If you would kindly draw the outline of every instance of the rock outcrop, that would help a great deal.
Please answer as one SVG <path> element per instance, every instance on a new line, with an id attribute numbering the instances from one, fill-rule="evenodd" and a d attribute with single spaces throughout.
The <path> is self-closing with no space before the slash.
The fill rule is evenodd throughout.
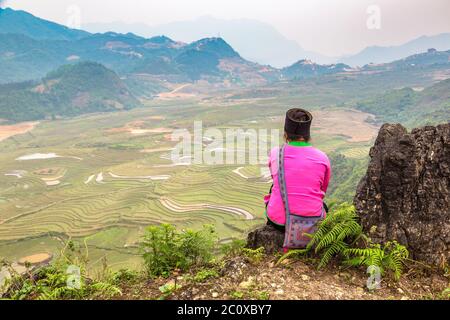
<path id="1" fill-rule="evenodd" d="M 280 231 L 269 225 L 268 224 L 249 233 L 247 241 L 247 247 L 249 248 L 256 249 L 261 247 L 265 247 L 265 253 L 270 254 L 278 252 L 282 250 L 284 239 L 284 232 Z"/>
<path id="2" fill-rule="evenodd" d="M 434 127 L 428 126 L 414 130 L 410 133 L 400 125 L 385 124 L 381 129 L 374 146 L 370 152 L 371 159 L 366 176 L 359 183 L 356 196 L 354 201 L 364 229 L 375 242 L 383 242 L 391 240 L 395 240 L 407 246 L 413 258 L 437 265 L 442 265 L 449 262 L 450 226 L 449 188 L 450 180 L 450 124 L 445 124 Z"/>

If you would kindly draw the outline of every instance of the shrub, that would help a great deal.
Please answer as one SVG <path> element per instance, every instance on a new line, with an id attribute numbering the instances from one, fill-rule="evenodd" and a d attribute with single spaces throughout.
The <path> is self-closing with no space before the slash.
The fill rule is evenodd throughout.
<path id="1" fill-rule="evenodd" d="M 121 269 L 118 271 L 113 273 L 110 277 L 110 282 L 117 285 L 125 283 L 135 283 L 139 278 L 139 272 L 133 270 L 125 269 Z"/>
<path id="2" fill-rule="evenodd" d="M 214 269 L 204 269 L 197 272 L 193 279 L 196 282 L 203 282 L 208 279 L 213 278 L 215 278 L 219 276 L 219 273 Z"/>
<path id="3" fill-rule="evenodd" d="M 240 291 L 232 291 L 230 295 L 232 299 L 238 300 L 243 298 L 244 297 L 244 293 Z"/>
<path id="4" fill-rule="evenodd" d="M 262 261 L 263 258 L 265 253 L 265 248 L 263 247 L 259 247 L 261 248 L 254 249 L 246 248 L 242 249 L 242 251 L 243 255 L 249 259 L 252 263 L 256 264 Z"/>
<path id="5" fill-rule="evenodd" d="M 164 300 L 166 299 L 176 291 L 182 288 L 183 287 L 175 282 L 170 282 L 166 284 L 160 287 L 159 286 L 159 291 L 163 294 L 157 299 L 160 300 Z"/>
<path id="6" fill-rule="evenodd" d="M 83 256 L 73 242 L 69 241 L 59 256 L 51 265 L 40 268 L 34 271 L 29 271 L 24 275 L 14 274 L 9 284 L 9 288 L 5 296 L 8 298 L 16 300 L 29 299 L 49 300 L 64 299 L 86 299 L 110 297 L 122 294 L 118 287 L 108 281 L 101 281 L 90 279 L 86 271 L 86 265 L 87 257 Z"/>
<path id="7" fill-rule="evenodd" d="M 444 289 L 440 296 L 443 299 L 448 299 L 449 301 L 450 297 L 450 287 L 446 287 L 448 288 Z"/>
<path id="8" fill-rule="evenodd" d="M 230 242 L 222 245 L 221 247 L 221 251 L 224 256 L 231 257 L 236 256 L 241 254 L 246 245 L 246 241 L 241 239 L 234 239 Z"/>
<path id="9" fill-rule="evenodd" d="M 263 291 L 258 293 L 256 298 L 259 300 L 269 300 L 270 298 L 270 293 L 266 291 Z"/>
<path id="10" fill-rule="evenodd" d="M 217 236 L 212 226 L 204 226 L 200 231 L 186 230 L 178 232 L 173 225 L 163 224 L 158 226 L 152 226 L 148 228 L 141 244 L 145 266 L 149 276 L 154 277 L 160 276 L 167 277 L 176 269 L 184 271 L 193 266 L 200 266 L 211 261 L 213 257 L 213 252 L 217 243 Z"/>

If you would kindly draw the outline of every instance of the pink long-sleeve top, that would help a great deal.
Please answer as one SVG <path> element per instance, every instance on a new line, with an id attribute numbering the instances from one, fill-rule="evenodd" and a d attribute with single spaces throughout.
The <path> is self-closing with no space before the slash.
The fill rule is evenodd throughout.
<path id="1" fill-rule="evenodd" d="M 285 149 L 285 175 L 289 206 L 291 214 L 306 216 L 320 216 L 322 212 L 323 202 L 329 183 L 331 175 L 331 169 L 330 162 L 326 154 L 305 142 L 290 142 Z M 271 195 L 266 196 L 265 200 L 268 204 L 266 213 L 268 218 L 277 225 L 284 225 L 286 221 L 285 212 L 278 181 L 278 160 L 279 148 L 274 148 L 271 152 L 269 160 L 269 166 L 273 180 L 273 186 Z"/>

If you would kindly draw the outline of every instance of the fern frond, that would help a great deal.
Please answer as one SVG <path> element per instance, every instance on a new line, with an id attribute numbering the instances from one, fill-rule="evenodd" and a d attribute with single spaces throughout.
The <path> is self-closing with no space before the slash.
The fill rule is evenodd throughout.
<path id="1" fill-rule="evenodd" d="M 276 264 L 278 265 L 279 264 L 283 261 L 287 259 L 290 259 L 297 258 L 306 254 L 310 251 L 309 249 L 305 248 L 306 249 L 291 250 L 286 253 L 282 256 L 280 258 L 277 262 Z"/>
<path id="2" fill-rule="evenodd" d="M 333 243 L 324 251 L 321 260 L 318 266 L 318 269 L 320 269 L 327 265 L 332 258 L 339 253 L 343 252 L 347 247 L 346 243 L 342 241 L 337 241 Z"/>
<path id="3" fill-rule="evenodd" d="M 119 296 L 123 294 L 122 293 L 120 289 L 114 285 L 107 283 L 101 282 L 97 282 L 91 286 L 93 290 L 97 292 L 99 296 L 106 296 L 111 297 L 119 295 Z"/>
<path id="4" fill-rule="evenodd" d="M 345 265 L 357 267 L 358 266 L 365 265 L 366 261 L 366 258 L 359 256 L 357 257 L 349 258 L 343 261 Z"/>
<path id="5" fill-rule="evenodd" d="M 352 248 L 345 250 L 343 254 L 346 258 L 346 264 L 357 266 L 355 265 L 375 266 L 379 267 L 383 275 L 385 270 L 389 270 L 393 272 L 395 280 L 399 280 L 403 272 L 404 261 L 408 258 L 409 254 L 408 250 L 403 246 L 394 241 L 386 243 L 382 248 L 379 244 L 371 244 L 369 248 Z"/>

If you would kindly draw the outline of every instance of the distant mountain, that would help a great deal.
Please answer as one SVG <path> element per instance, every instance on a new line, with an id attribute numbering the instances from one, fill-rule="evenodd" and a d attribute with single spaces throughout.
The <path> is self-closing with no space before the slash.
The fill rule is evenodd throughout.
<path id="1" fill-rule="evenodd" d="M 36 17 L 31 14 L 24 11 L 17 11 L 9 8 L 3 9 L 0 8 L 0 33 L 8 33 L 21 34 L 37 40 L 76 40 L 90 35 L 85 31 L 73 29 Z"/>
<path id="2" fill-rule="evenodd" d="M 178 66 L 179 70 L 187 74 L 191 79 L 196 80 L 200 79 L 201 75 L 219 75 L 221 70 L 219 69 L 220 59 L 236 58 L 239 59 L 240 57 L 222 38 L 210 38 L 197 41 L 185 47 L 182 53 L 175 58 L 175 61 Z"/>
<path id="3" fill-rule="evenodd" d="M 94 32 L 103 32 L 112 31 L 124 33 L 128 32 L 132 32 L 139 35 L 149 37 L 163 34 L 175 39 L 186 42 L 190 42 L 207 37 L 222 37 L 246 59 L 252 61 L 265 65 L 270 65 L 276 67 L 285 67 L 301 59 L 310 59 L 319 63 L 332 63 L 335 59 L 318 54 L 304 49 L 296 42 L 285 37 L 272 26 L 269 24 L 254 20 L 244 19 L 227 20 L 217 19 L 209 16 L 205 16 L 191 21 L 182 21 L 156 26 L 150 26 L 143 24 L 130 24 L 118 22 L 105 24 L 87 24 L 83 26 L 88 30 Z"/>
<path id="4" fill-rule="evenodd" d="M 432 65 L 439 64 L 450 64 L 450 50 L 446 51 L 438 51 L 435 49 L 428 49 L 427 51 L 417 54 L 412 55 L 400 60 L 394 61 L 388 64 L 389 66 L 397 68 L 408 68 L 412 67 Z"/>
<path id="5" fill-rule="evenodd" d="M 379 64 L 369 64 L 364 66 L 361 70 L 371 71 L 375 70 L 380 71 L 393 71 L 403 69 L 415 69 L 423 67 L 432 66 L 443 66 L 450 67 L 450 50 L 446 51 L 438 51 L 435 49 L 429 49 L 425 52 L 415 54 L 402 59 L 387 63 Z"/>
<path id="6" fill-rule="evenodd" d="M 426 88 L 422 91 L 418 91 L 411 88 L 405 88 L 398 90 L 394 90 L 378 96 L 373 99 L 357 103 L 356 108 L 363 111 L 375 114 L 380 122 L 400 122 L 412 128 L 417 126 L 432 125 L 450 121 L 449 111 L 450 109 L 450 79 L 446 79 Z"/>
<path id="7" fill-rule="evenodd" d="M 164 82 L 175 83 L 183 83 L 204 80 L 211 83 L 220 83 L 227 87 L 234 84 L 246 86 L 259 85 L 283 79 L 303 79 L 325 75 L 347 73 L 355 75 L 361 72 L 374 73 L 413 68 L 420 71 L 420 66 L 442 66 L 448 70 L 448 53 L 432 50 L 424 54 L 419 54 L 387 64 L 372 64 L 353 69 L 343 63 L 323 65 L 304 59 L 282 69 L 277 68 L 248 61 L 221 37 L 206 38 L 189 43 L 176 41 L 161 35 L 150 38 L 145 38 L 132 33 L 123 34 L 112 32 L 77 35 L 78 30 L 71 30 L 24 13 L 7 9 L 2 11 L 3 15 L 23 15 L 28 24 L 47 25 L 61 33 L 67 32 L 76 38 L 67 40 L 36 39 L 24 34 L 8 33 L 0 33 L 0 83 L 9 83 L 40 79 L 49 72 L 63 65 L 74 64 L 84 61 L 96 61 L 127 79 L 133 78 L 133 88 L 140 87 L 139 92 L 145 87 L 137 85 L 136 79 L 147 79 L 151 88 L 151 93 L 156 94 L 160 87 L 165 88 Z M 14 29 L 14 18 L 1 21 L 9 31 Z M 274 47 L 266 44 L 265 49 Z"/>
<path id="8" fill-rule="evenodd" d="M 112 71 L 97 63 L 89 62 L 84 62 L 72 65 L 66 65 L 49 74 L 39 82 L 29 82 L 0 85 L 0 118 L 15 121 L 23 121 L 72 116 L 95 112 L 105 112 L 129 109 L 140 105 L 139 101 L 133 96 L 120 78 Z"/>
<path id="9" fill-rule="evenodd" d="M 450 50 L 450 32 L 433 36 L 424 36 L 408 42 L 402 45 L 388 47 L 374 46 L 366 48 L 359 53 L 339 60 L 341 62 L 353 66 L 362 66 L 371 63 L 379 64 L 380 63 L 385 63 L 404 58 L 425 51 L 430 48 L 433 48 L 440 51 Z"/>
<path id="10" fill-rule="evenodd" d="M 352 71 L 351 67 L 345 64 L 339 63 L 341 64 L 320 65 L 315 63 L 310 60 L 301 60 L 288 67 L 281 69 L 283 79 L 295 80 L 302 79 L 324 75 L 329 74 L 343 73 L 344 72 Z"/>
<path id="11" fill-rule="evenodd" d="M 277 78 L 277 70 L 246 61 L 228 44 L 221 38 L 207 38 L 188 44 L 176 42 L 165 36 L 159 36 L 148 39 L 131 34 L 120 34 L 109 32 L 102 34 L 95 34 L 75 41 L 56 40 L 58 41 L 32 39 L 23 35 L 13 34 L 0 34 L 0 83 L 23 81 L 40 78 L 50 71 L 64 64 L 86 61 L 96 61 L 122 75 L 140 73 L 151 74 L 173 82 L 185 82 L 203 79 L 212 82 L 229 81 L 235 83 L 248 84 L 261 83 L 269 79 Z"/>

